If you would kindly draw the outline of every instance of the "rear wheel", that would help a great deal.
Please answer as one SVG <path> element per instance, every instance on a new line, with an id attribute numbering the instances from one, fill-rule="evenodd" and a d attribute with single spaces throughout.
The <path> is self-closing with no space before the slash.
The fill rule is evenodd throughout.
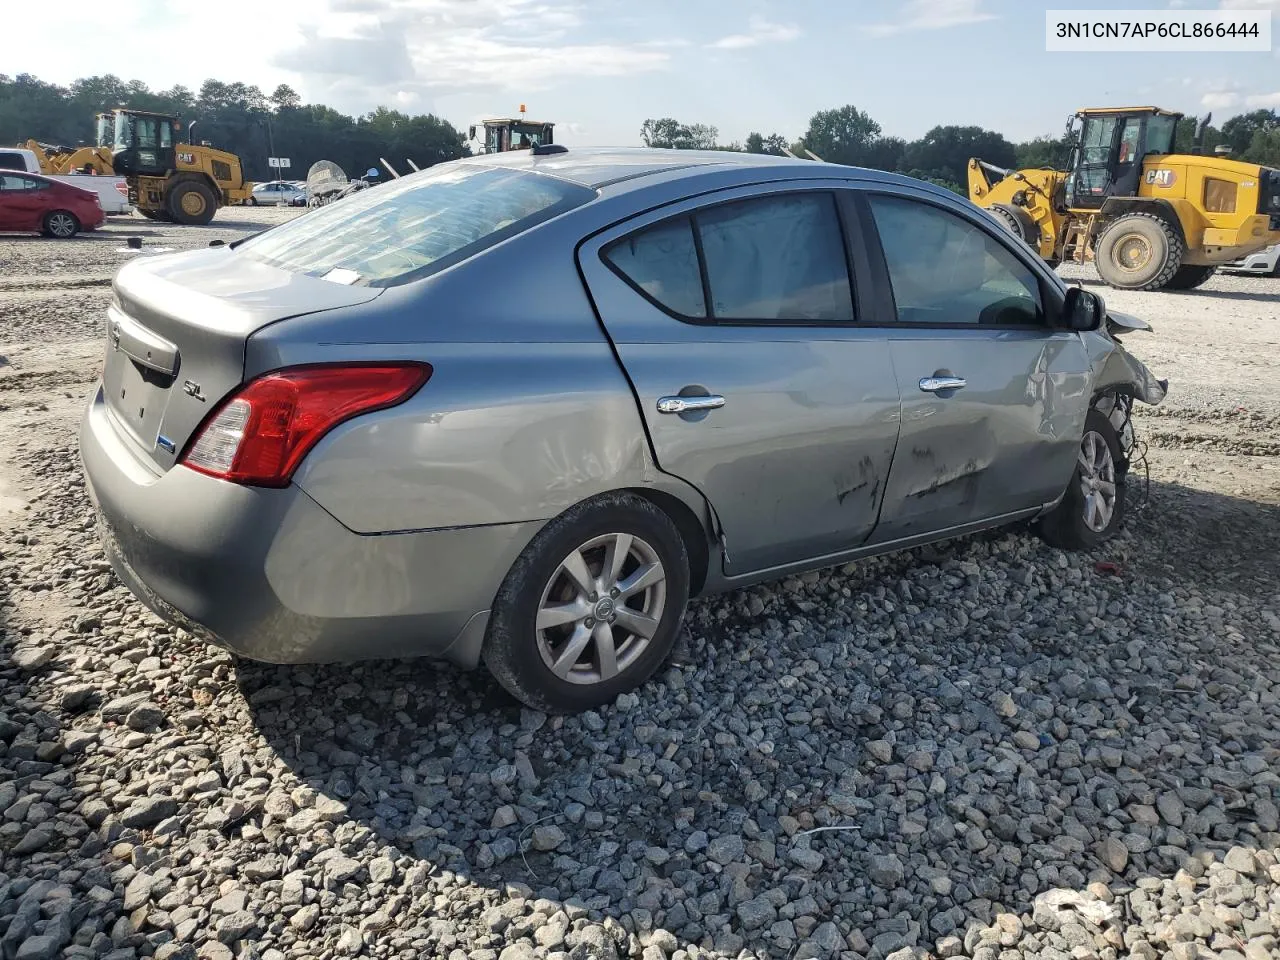
<path id="1" fill-rule="evenodd" d="M 633 494 L 609 494 L 574 507 L 542 529 L 511 568 L 495 600 L 483 650 L 483 661 L 499 683 L 524 704 L 545 712 L 576 712 L 605 704 L 645 682 L 668 656 L 682 623 L 689 587 L 689 562 L 684 542 L 672 521 L 657 506 Z"/>
<path id="2" fill-rule="evenodd" d="M 1216 273 L 1217 266 L 1206 266 L 1184 265 L 1178 269 L 1166 285 L 1167 289 L 1179 290 L 1192 289 L 1200 286 Z"/>
<path id="3" fill-rule="evenodd" d="M 1165 220 L 1148 213 L 1134 213 L 1119 218 L 1106 228 L 1095 247 L 1095 264 L 1103 280 L 1115 288 L 1152 290 L 1166 287 L 1179 269 L 1185 249 L 1181 236 Z"/>
<path id="4" fill-rule="evenodd" d="M 208 186 L 198 181 L 186 180 L 176 184 L 168 190 L 165 200 L 166 209 L 177 223 L 189 225 L 205 225 L 211 221 L 216 211 L 216 200 Z"/>
<path id="5" fill-rule="evenodd" d="M 57 210 L 47 214 L 43 221 L 43 233 L 47 236 L 59 239 L 68 239 L 73 237 L 81 230 L 81 224 L 77 217 L 69 211 Z"/>
<path id="6" fill-rule="evenodd" d="M 1089 549 L 1111 538 L 1123 524 L 1126 508 L 1126 492 L 1124 480 L 1124 462 L 1118 435 L 1111 421 L 1096 409 L 1091 409 L 1088 414 L 1078 453 L 1077 465 L 1061 503 L 1039 522 L 1040 534 L 1049 545 L 1072 550 Z"/>

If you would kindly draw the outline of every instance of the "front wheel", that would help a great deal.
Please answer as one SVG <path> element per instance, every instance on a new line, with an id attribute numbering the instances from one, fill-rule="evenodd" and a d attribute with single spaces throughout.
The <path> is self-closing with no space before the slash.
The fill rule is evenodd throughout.
<path id="1" fill-rule="evenodd" d="M 496 597 L 483 649 L 483 661 L 500 684 L 525 705 L 549 713 L 577 712 L 605 704 L 643 684 L 668 656 L 682 623 L 689 590 L 689 561 L 684 542 L 668 515 L 650 502 L 632 494 L 609 494 L 573 507 L 542 529 L 513 565 Z"/>
<path id="2" fill-rule="evenodd" d="M 81 230 L 81 224 L 77 217 L 69 211 L 58 210 L 51 212 L 45 216 L 43 223 L 43 231 L 46 236 L 58 239 L 68 239 L 73 237 Z"/>
<path id="3" fill-rule="evenodd" d="M 1041 520 L 1039 526 L 1041 537 L 1052 546 L 1073 550 L 1090 549 L 1111 538 L 1123 523 L 1126 510 L 1125 465 L 1118 435 L 1110 419 L 1092 408 L 1087 415 L 1074 472 L 1065 494 L 1058 506 Z"/>
<path id="4" fill-rule="evenodd" d="M 1216 274 L 1217 266 L 1184 265 L 1177 270 L 1166 285 L 1166 289 L 1175 290 L 1181 290 L 1192 289 L 1200 286 Z"/>

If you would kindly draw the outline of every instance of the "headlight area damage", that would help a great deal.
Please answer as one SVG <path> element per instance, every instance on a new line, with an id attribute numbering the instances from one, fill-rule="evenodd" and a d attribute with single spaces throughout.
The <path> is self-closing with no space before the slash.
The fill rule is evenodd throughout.
<path id="1" fill-rule="evenodd" d="M 1135 400 L 1154 406 L 1160 404 L 1168 393 L 1168 380 L 1158 378 L 1139 360 L 1124 349 L 1119 340 L 1121 335 L 1136 331 L 1150 332 L 1152 328 L 1147 322 L 1131 315 L 1109 311 L 1105 327 L 1107 331 L 1089 339 L 1095 389 L 1094 408 L 1109 418 L 1119 438 L 1124 460 L 1121 468 L 1127 470 L 1131 463 L 1137 443 L 1132 422 L 1132 408 Z"/>

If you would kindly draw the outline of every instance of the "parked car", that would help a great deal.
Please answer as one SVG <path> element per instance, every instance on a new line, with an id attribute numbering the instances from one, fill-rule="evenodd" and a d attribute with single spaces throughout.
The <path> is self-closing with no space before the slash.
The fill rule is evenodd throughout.
<path id="1" fill-rule="evenodd" d="M 1224 270 L 1261 274 L 1269 276 L 1280 277 L 1280 244 L 1276 244 L 1250 255 L 1228 263 L 1224 265 Z"/>
<path id="2" fill-rule="evenodd" d="M 129 201 L 128 180 L 122 176 L 92 174 L 81 170 L 74 171 L 68 174 L 42 174 L 38 157 L 32 150 L 21 148 L 0 149 L 0 170 L 15 170 L 45 176 L 50 180 L 70 184 L 96 194 L 105 215 L 131 213 L 134 208 Z"/>
<path id="3" fill-rule="evenodd" d="M 103 224 L 105 217 L 96 193 L 41 175 L 0 171 L 0 231 L 41 233 L 57 239 L 69 239 L 83 230 L 95 230 Z"/>
<path id="4" fill-rule="evenodd" d="M 256 185 L 252 188 L 249 200 L 249 205 L 306 205 L 306 190 L 290 182 L 284 181 L 273 181 Z"/>
<path id="5" fill-rule="evenodd" d="M 284 664 L 426 654 L 488 669 L 523 703 L 560 712 L 602 704 L 645 681 L 669 654 L 688 598 L 1027 519 L 1059 547 L 1091 549 L 1123 523 L 1133 401 L 1160 403 L 1167 389 L 1110 334 L 1145 322 L 1107 313 L 1097 294 L 1065 283 L 1025 246 L 968 201 L 916 179 L 820 163 L 733 153 L 564 149 L 470 157 L 406 176 L 228 246 L 131 261 L 115 277 L 104 378 L 86 407 L 79 448 L 107 554 L 123 581 L 158 613 L 246 657 Z"/>

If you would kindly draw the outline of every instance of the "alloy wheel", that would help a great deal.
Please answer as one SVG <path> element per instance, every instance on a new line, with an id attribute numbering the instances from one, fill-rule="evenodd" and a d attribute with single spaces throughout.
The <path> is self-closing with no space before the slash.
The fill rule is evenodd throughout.
<path id="1" fill-rule="evenodd" d="M 48 220 L 48 227 L 51 234 L 58 238 L 67 238 L 73 236 L 76 231 L 76 222 L 70 214 L 62 213 L 53 213 Z"/>
<path id="2" fill-rule="evenodd" d="M 564 557 L 542 592 L 536 613 L 535 632 L 539 654 L 549 670 L 563 681 L 578 684 L 605 683 L 629 668 L 647 650 L 662 621 L 667 599 L 666 571 L 654 547 L 639 537 L 617 532 L 592 538 Z"/>
<path id="3" fill-rule="evenodd" d="M 1115 463 L 1110 446 L 1097 431 L 1088 431 L 1083 436 L 1078 459 L 1080 488 L 1083 496 L 1083 519 L 1087 527 L 1095 533 L 1101 533 L 1108 528 L 1114 515 L 1116 504 L 1116 476 Z"/>

